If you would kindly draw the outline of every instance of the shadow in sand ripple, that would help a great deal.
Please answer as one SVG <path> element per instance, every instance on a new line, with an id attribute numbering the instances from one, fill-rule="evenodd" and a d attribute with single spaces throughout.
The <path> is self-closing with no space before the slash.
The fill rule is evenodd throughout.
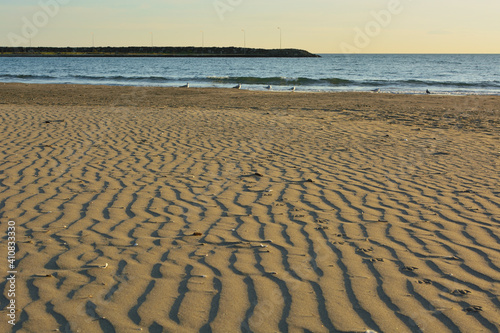
<path id="1" fill-rule="evenodd" d="M 146 299 L 148 295 L 153 289 L 155 285 L 156 281 L 155 280 L 151 280 L 144 292 L 137 300 L 137 304 L 135 305 L 129 310 L 128 315 L 131 320 L 137 325 L 139 325 L 141 321 L 141 318 L 138 313 L 138 310 L 146 300 Z"/>
<path id="2" fill-rule="evenodd" d="M 93 302 L 89 301 L 87 301 L 85 309 L 86 309 L 86 311 L 87 315 L 96 320 L 98 320 L 100 326 L 103 332 L 109 332 L 111 333 L 116 332 L 114 327 L 109 320 L 98 315 L 96 311 L 97 307 Z"/>
<path id="3" fill-rule="evenodd" d="M 194 266 L 188 265 L 185 268 L 185 276 L 179 285 L 178 290 L 178 295 L 169 312 L 169 318 L 178 324 L 180 324 L 180 320 L 178 316 L 181 305 L 186 295 L 189 290 L 188 285 L 190 278 L 192 277 L 191 272 Z"/>
<path id="4" fill-rule="evenodd" d="M 51 302 L 47 302 L 49 303 L 46 303 L 46 311 L 51 315 L 52 315 L 59 325 L 59 327 L 58 331 L 61 332 L 71 332 L 71 326 L 70 324 L 64 316 L 54 310 L 54 306 Z"/>

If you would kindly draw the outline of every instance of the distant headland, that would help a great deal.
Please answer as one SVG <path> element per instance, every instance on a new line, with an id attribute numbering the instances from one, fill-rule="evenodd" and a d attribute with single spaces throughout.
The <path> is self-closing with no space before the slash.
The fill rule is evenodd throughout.
<path id="1" fill-rule="evenodd" d="M 230 47 L 0 47 L 0 56 L 37 57 L 140 57 L 320 57 L 305 50 L 297 49 L 270 49 L 252 48 Z"/>

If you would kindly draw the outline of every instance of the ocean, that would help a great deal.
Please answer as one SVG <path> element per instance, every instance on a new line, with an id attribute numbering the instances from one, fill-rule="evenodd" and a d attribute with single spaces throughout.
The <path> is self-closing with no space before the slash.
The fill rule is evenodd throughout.
<path id="1" fill-rule="evenodd" d="M 60 57 L 0 57 L 0 82 L 40 83 L 45 84 L 75 84 L 153 86 L 175 87 L 189 83 L 190 87 L 211 87 L 230 88 L 241 83 L 242 89 L 255 90 L 266 90 L 268 86 L 277 91 L 285 91 L 295 87 L 297 91 L 311 92 L 334 91 L 369 91 L 377 89 L 384 93 L 424 94 L 428 88 L 431 93 L 456 95 L 477 94 L 500 95 L 500 54 L 481 55 L 453 54 L 432 55 L 384 54 L 322 54 L 320 58 L 159 58 L 137 57 L 118 58 Z"/>

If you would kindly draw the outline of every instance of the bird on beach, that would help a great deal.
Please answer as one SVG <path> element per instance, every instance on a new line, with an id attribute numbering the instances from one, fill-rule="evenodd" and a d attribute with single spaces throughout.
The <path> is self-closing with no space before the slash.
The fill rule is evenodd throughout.
<path id="1" fill-rule="evenodd" d="M 295 92 L 296 88 L 294 85 L 290 90 L 290 91 Z"/>
<path id="2" fill-rule="evenodd" d="M 241 89 L 241 86 L 243 85 L 239 84 L 233 87 L 235 89 Z"/>
<path id="3" fill-rule="evenodd" d="M 188 83 L 185 85 L 181 86 L 181 88 L 189 88 L 189 83 Z"/>
<path id="4" fill-rule="evenodd" d="M 379 88 L 375 88 L 377 89 L 371 90 L 373 91 L 371 92 L 378 93 L 382 90 Z"/>
<path id="5" fill-rule="evenodd" d="M 431 94 L 431 93 L 427 88 L 426 93 L 427 94 Z"/>
<path id="6" fill-rule="evenodd" d="M 271 84 L 270 86 L 269 84 L 266 88 L 266 89 L 271 90 L 272 88 Z"/>

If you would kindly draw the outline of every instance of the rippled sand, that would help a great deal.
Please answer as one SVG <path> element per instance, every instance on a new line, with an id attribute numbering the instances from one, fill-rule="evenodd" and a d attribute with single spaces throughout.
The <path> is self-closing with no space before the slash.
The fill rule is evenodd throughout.
<path id="1" fill-rule="evenodd" d="M 232 90 L 2 84 L 0 88 L 0 205 L 1 252 L 6 253 L 7 220 L 16 221 L 18 253 L 16 300 L 18 306 L 16 331 L 25 332 L 136 332 L 366 332 L 498 332 L 500 328 L 500 97 L 486 96 L 445 97 L 354 93 L 281 93 Z M 6 314 L 7 284 L 2 280 L 1 310 Z M 0 331 L 11 331 L 5 315 L 0 321 Z"/>

